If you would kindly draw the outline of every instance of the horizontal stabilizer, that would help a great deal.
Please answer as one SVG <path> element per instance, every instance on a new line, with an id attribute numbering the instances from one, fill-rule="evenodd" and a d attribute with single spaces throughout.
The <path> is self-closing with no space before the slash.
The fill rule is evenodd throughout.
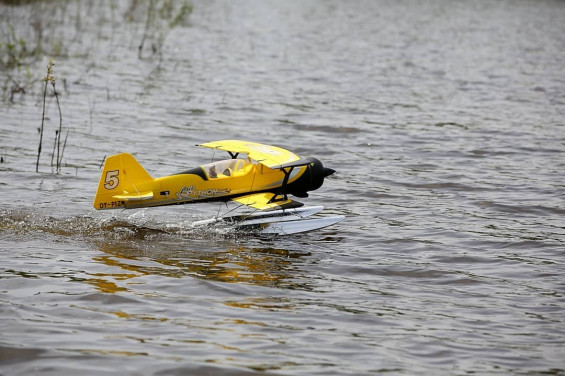
<path id="1" fill-rule="evenodd" d="M 299 202 L 288 199 L 279 201 L 271 201 L 275 195 L 274 193 L 267 192 L 263 193 L 259 193 L 233 198 L 232 200 L 239 203 L 259 210 L 267 210 L 284 209 L 303 206 L 303 204 Z"/>
<path id="2" fill-rule="evenodd" d="M 151 191 L 145 191 L 147 192 L 134 193 L 130 193 L 124 192 L 124 194 L 118 195 L 114 195 L 113 198 L 124 201 L 128 202 L 129 201 L 140 201 L 149 200 L 153 198 L 153 192 Z"/>

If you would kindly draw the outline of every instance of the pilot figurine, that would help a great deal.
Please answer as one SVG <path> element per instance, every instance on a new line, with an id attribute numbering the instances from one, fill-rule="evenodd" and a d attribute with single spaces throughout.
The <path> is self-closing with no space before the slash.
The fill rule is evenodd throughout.
<path id="1" fill-rule="evenodd" d="M 215 178 L 217 177 L 216 168 L 214 165 L 209 168 L 209 174 L 210 178 Z"/>

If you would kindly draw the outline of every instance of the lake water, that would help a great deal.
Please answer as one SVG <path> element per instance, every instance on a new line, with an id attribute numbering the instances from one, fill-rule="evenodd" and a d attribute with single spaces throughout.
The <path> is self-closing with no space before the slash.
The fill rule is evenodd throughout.
<path id="1" fill-rule="evenodd" d="M 3 96 L 0 117 L 0 375 L 120 374 L 295 375 L 469 375 L 565 375 L 565 2 L 554 0 L 480 1 L 307 1 L 225 1 L 161 2 L 4 2 L 0 3 Z M 104 156 L 130 151 L 154 177 L 170 174 L 211 161 L 212 152 L 193 145 L 229 137 L 283 146 L 301 155 L 316 157 L 338 172 L 303 203 L 326 206 L 326 213 L 347 216 L 343 223 L 315 232 L 272 239 L 191 229 L 190 222 L 215 215 L 218 205 L 193 205 L 130 211 L 96 211 L 91 207 Z M 42 82 L 49 54 L 56 57 L 55 74 L 65 132 L 70 130 L 59 175 L 49 166 L 59 117 L 53 92 L 48 90 L 43 152 L 37 174 L 35 168 L 42 109 Z M 11 40 L 19 54 L 17 59 L 6 51 Z"/>

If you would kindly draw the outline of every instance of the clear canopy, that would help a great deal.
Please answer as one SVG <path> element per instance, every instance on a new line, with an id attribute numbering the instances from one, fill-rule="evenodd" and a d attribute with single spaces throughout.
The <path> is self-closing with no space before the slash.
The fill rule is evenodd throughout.
<path id="1" fill-rule="evenodd" d="M 202 167 L 209 178 L 213 179 L 220 177 L 231 176 L 236 173 L 244 169 L 245 166 L 249 163 L 247 160 L 239 159 L 228 159 L 226 160 L 222 160 L 207 164 L 203 165 Z"/>

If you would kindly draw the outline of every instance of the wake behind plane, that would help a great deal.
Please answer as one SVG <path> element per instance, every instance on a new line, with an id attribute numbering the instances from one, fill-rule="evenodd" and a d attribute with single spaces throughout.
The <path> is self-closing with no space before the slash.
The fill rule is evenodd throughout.
<path id="1" fill-rule="evenodd" d="M 223 140 L 196 145 L 228 152 L 230 158 L 210 163 L 168 176 L 153 178 L 136 160 L 131 154 L 123 153 L 108 157 L 105 161 L 93 205 L 96 210 L 121 209 L 130 209 L 204 202 L 226 202 L 230 200 L 254 209 L 254 212 L 235 216 L 225 216 L 197 222 L 194 225 L 207 225 L 217 223 L 229 223 L 239 229 L 252 229 L 262 233 L 288 234 L 314 230 L 334 224 L 342 220 L 344 216 L 337 216 L 314 218 L 306 218 L 321 211 L 323 206 L 305 207 L 302 203 L 289 198 L 289 195 L 301 198 L 309 197 L 307 193 L 322 187 L 324 179 L 336 171 L 325 167 L 318 159 L 310 157 L 302 157 L 282 148 L 258 143 L 238 140 Z"/>

